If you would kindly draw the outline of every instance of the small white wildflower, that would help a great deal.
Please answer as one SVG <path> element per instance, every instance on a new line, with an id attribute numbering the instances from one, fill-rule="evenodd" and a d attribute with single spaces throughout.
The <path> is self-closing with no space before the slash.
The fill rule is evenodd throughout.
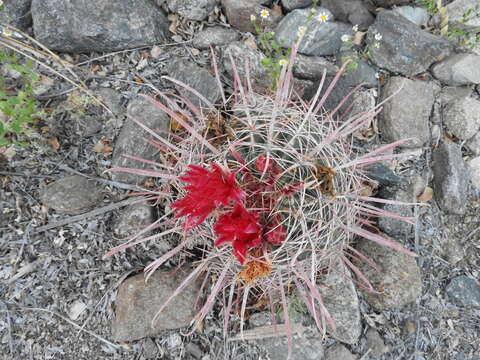
<path id="1" fill-rule="evenodd" d="M 267 19 L 268 18 L 270 14 L 268 10 L 264 9 L 262 10 L 261 10 L 259 14 L 261 15 L 259 16 L 263 19 Z"/>
<path id="2" fill-rule="evenodd" d="M 341 36 L 341 40 L 342 42 L 346 42 L 350 41 L 351 37 L 349 35 L 345 34 Z"/>
<path id="3" fill-rule="evenodd" d="M 376 35 L 375 33 L 375 40 L 379 41 L 383 38 L 381 34 L 377 33 Z"/>
<path id="4" fill-rule="evenodd" d="M 2 31 L 2 35 L 7 36 L 5 37 L 9 37 L 13 35 L 13 32 L 10 30 L 6 28 L 3 28 Z"/>
<path id="5" fill-rule="evenodd" d="M 325 12 L 320 13 L 317 17 L 317 20 L 318 22 L 323 23 L 327 22 L 329 19 L 329 14 Z"/>
<path id="6" fill-rule="evenodd" d="M 376 42 L 373 44 L 373 47 L 378 49 L 379 47 L 380 49 L 380 43 Z"/>
<path id="7" fill-rule="evenodd" d="M 306 27 L 304 26 L 299 26 L 297 29 L 297 37 L 300 37 L 305 34 L 306 30 Z"/>
<path id="8" fill-rule="evenodd" d="M 375 73 L 375 78 L 378 79 L 380 78 L 380 74 L 378 73 L 379 72 Z"/>
<path id="9" fill-rule="evenodd" d="M 359 26 L 358 25 L 354 25 L 352 28 L 353 32 L 358 32 L 359 28 Z"/>
<path id="10" fill-rule="evenodd" d="M 251 16 L 250 14 L 250 21 L 252 22 L 256 21 L 256 16 L 252 14 Z"/>
<path id="11" fill-rule="evenodd" d="M 280 59 L 278 62 L 278 63 L 280 66 L 284 66 L 288 64 L 288 61 L 285 59 Z"/>

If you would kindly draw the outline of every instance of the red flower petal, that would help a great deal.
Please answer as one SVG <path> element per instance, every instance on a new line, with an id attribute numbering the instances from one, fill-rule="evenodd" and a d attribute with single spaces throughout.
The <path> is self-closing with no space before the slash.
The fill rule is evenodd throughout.
<path id="1" fill-rule="evenodd" d="M 243 264 L 248 249 L 260 245 L 261 241 L 262 229 L 258 222 L 259 216 L 256 214 L 248 212 L 242 205 L 237 203 L 233 210 L 221 216 L 218 220 L 214 227 L 215 233 L 219 236 L 215 244 L 215 245 L 219 245 L 225 242 L 231 242 L 233 247 L 233 253 L 242 264 Z"/>
<path id="2" fill-rule="evenodd" d="M 263 173 L 264 172 L 270 173 L 270 175 L 276 176 L 280 172 L 275 161 L 271 158 L 268 158 L 267 155 L 263 154 L 258 157 L 255 163 L 255 166 L 258 171 Z"/>
<path id="3" fill-rule="evenodd" d="M 189 169 L 185 175 L 179 178 L 188 185 L 183 188 L 188 192 L 183 199 L 178 200 L 171 205 L 176 211 L 176 217 L 186 216 L 185 229 L 188 230 L 202 223 L 211 212 L 217 207 L 221 205 L 227 206 L 231 201 L 236 202 L 241 202 L 245 196 L 244 192 L 239 188 L 236 182 L 235 174 L 226 172 L 217 163 L 211 163 L 211 171 L 195 165 L 189 165 Z"/>

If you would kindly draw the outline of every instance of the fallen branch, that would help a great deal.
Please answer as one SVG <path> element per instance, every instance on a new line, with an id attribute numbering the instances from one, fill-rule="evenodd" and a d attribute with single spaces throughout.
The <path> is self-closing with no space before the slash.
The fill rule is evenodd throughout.
<path id="1" fill-rule="evenodd" d="M 40 233 L 54 228 L 73 223 L 92 217 L 129 205 L 142 200 L 146 199 L 146 197 L 134 197 L 112 204 L 99 208 L 83 214 L 72 216 L 66 219 L 60 221 L 35 228 L 32 232 L 34 234 Z"/>
<path id="2" fill-rule="evenodd" d="M 45 262 L 48 258 L 49 257 L 42 257 L 44 256 L 40 257 L 36 260 L 30 263 L 29 263 L 18 270 L 15 275 L 11 277 L 8 281 L 8 285 L 14 282 L 18 279 L 34 271 L 41 263 Z"/>
<path id="3" fill-rule="evenodd" d="M 273 337 L 286 336 L 287 334 L 287 326 L 284 324 L 279 324 L 277 325 L 269 325 L 257 327 L 253 329 L 249 330 L 244 330 L 242 334 L 238 334 L 235 336 L 228 339 L 228 341 L 238 341 L 253 340 L 269 338 Z M 295 324 L 291 324 L 291 333 L 294 334 L 296 333 L 301 334 L 303 333 L 305 329 L 302 324 L 297 324 L 293 323 Z"/>
<path id="4" fill-rule="evenodd" d="M 77 324 L 69 319 L 55 312 L 48 309 L 36 308 L 23 307 L 16 310 L 23 311 L 37 311 L 46 312 L 54 315 L 60 318 L 70 324 L 76 328 L 78 328 L 94 337 L 100 341 L 115 349 L 119 350 L 121 349 L 126 351 L 129 347 L 126 345 L 121 345 L 113 343 L 107 340 L 93 332 L 89 330 L 83 329 Z"/>

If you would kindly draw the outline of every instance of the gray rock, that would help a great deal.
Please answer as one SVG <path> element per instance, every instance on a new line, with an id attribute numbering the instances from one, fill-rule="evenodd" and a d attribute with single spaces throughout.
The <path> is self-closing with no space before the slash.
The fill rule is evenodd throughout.
<path id="1" fill-rule="evenodd" d="M 112 167 L 143 169 L 150 169 L 152 166 L 123 156 L 126 155 L 133 155 L 137 157 L 152 161 L 156 160 L 156 151 L 151 145 L 146 142 L 144 138 L 152 139 L 152 136 L 141 129 L 137 124 L 131 120 L 134 119 L 151 129 L 166 133 L 170 130 L 170 120 L 168 116 L 146 99 L 141 96 L 130 101 L 127 108 L 127 118 L 115 143 L 112 159 Z M 144 181 L 145 177 L 129 173 L 119 172 L 111 172 L 112 178 L 116 181 L 134 184 Z"/>
<path id="2" fill-rule="evenodd" d="M 354 52 L 347 51 L 345 52 L 342 51 L 337 58 L 337 66 L 341 67 L 348 59 L 353 59 L 357 66 L 353 69 L 347 69 L 343 77 L 345 81 L 353 86 L 363 83 L 369 87 L 376 87 L 378 82 L 376 76 L 376 72 L 374 68 L 365 61 L 363 60 Z"/>
<path id="3" fill-rule="evenodd" d="M 256 0 L 244 0 L 240 1 L 236 0 L 221 0 L 221 2 L 223 9 L 230 25 L 244 32 L 255 32 L 255 27 L 251 20 L 251 16 L 254 15 L 258 24 L 267 26 L 267 28 L 274 28 L 278 23 L 282 17 L 281 15 L 261 5 Z M 260 18 L 260 11 L 265 10 L 269 11 L 269 16 L 265 19 Z"/>
<path id="4" fill-rule="evenodd" d="M 21 30 L 26 31 L 31 24 L 32 24 L 32 20 L 30 10 L 32 0 L 16 0 L 12 1 L 4 1 L 3 7 L 0 11 L 0 24 L 3 23 L 9 24 Z"/>
<path id="5" fill-rule="evenodd" d="M 88 116 L 89 115 L 82 116 L 76 115 L 72 115 L 72 120 L 77 122 L 80 126 L 80 130 L 82 135 L 86 137 L 92 136 L 92 135 L 96 134 L 101 131 L 103 127 L 103 123 L 102 122 L 98 117 Z"/>
<path id="6" fill-rule="evenodd" d="M 329 347 L 325 352 L 325 360 L 356 360 L 359 358 L 358 357 L 352 354 L 344 345 L 338 343 Z"/>
<path id="7" fill-rule="evenodd" d="M 371 240 L 362 239 L 357 248 L 361 253 L 365 254 L 375 262 L 380 267 L 380 271 L 375 270 L 369 265 L 363 262 L 357 264 L 359 268 L 369 280 L 374 288 L 379 294 L 360 289 L 363 293 L 365 299 L 370 305 L 379 310 L 394 309 L 399 309 L 410 303 L 415 301 L 421 294 L 422 289 L 421 274 L 414 258 L 412 257 L 377 244 Z"/>
<path id="8" fill-rule="evenodd" d="M 362 89 L 345 100 L 345 99 L 354 88 L 361 83 L 366 87 L 376 85 L 375 73 L 371 67 L 361 60 L 358 60 L 358 68 L 348 70 L 341 76 L 326 100 L 324 107 L 327 110 L 332 110 L 336 108 L 340 102 L 345 101 L 343 105 L 340 109 L 340 112 L 347 110 L 353 101 L 353 106 L 361 106 L 366 105 L 365 101 L 370 102 L 371 99 L 367 99 L 373 94 L 366 91 L 362 99 L 360 93 Z M 310 90 L 306 92 L 305 98 L 310 99 L 314 96 L 322 79 L 319 77 Z M 327 75 L 320 97 L 322 96 L 335 76 L 332 75 Z M 356 109 L 352 109 L 351 114 L 355 114 L 354 110 L 356 111 L 361 109 L 358 107 Z"/>
<path id="9" fill-rule="evenodd" d="M 195 314 L 194 303 L 200 289 L 201 279 L 193 281 L 167 306 L 153 325 L 152 320 L 160 308 L 188 275 L 187 271 L 182 270 L 166 271 L 156 271 L 146 284 L 143 273 L 129 278 L 122 283 L 119 288 L 116 301 L 116 311 L 115 318 L 112 323 L 112 338 L 118 342 L 131 341 L 158 334 L 162 330 L 183 328 L 189 325 Z"/>
<path id="10" fill-rule="evenodd" d="M 225 70 L 232 79 L 234 74 L 231 58 L 232 58 L 235 64 L 237 71 L 244 86 L 247 84 L 246 79 L 246 66 L 248 66 L 250 78 L 253 86 L 257 88 L 268 88 L 271 84 L 271 80 L 265 69 L 261 64 L 261 60 L 265 58 L 264 54 L 257 50 L 253 49 L 244 43 L 242 42 L 234 42 L 226 46 L 222 54 L 221 60 Z"/>
<path id="11" fill-rule="evenodd" d="M 78 175 L 66 177 L 49 184 L 41 190 L 40 199 L 44 206 L 51 208 L 60 213 L 73 214 L 80 214 L 91 210 L 99 204 L 102 200 L 101 190 L 98 183 L 85 177 Z"/>
<path id="12" fill-rule="evenodd" d="M 375 108 L 376 104 L 376 97 L 377 93 L 376 89 L 362 89 L 358 91 L 353 95 L 353 103 L 351 113 L 353 115 L 357 114 L 371 111 Z"/>
<path id="13" fill-rule="evenodd" d="M 435 35 L 421 29 L 415 24 L 411 22 L 398 13 L 393 11 L 383 11 L 378 14 L 375 22 L 369 29 L 367 37 L 367 45 L 369 49 L 369 56 L 374 63 L 380 67 L 395 73 L 399 73 L 406 76 L 412 76 L 418 74 L 427 70 L 432 63 L 442 60 L 451 54 L 453 49 L 453 45 L 442 37 Z M 374 39 L 376 35 L 382 35 L 381 40 Z"/>
<path id="14" fill-rule="evenodd" d="M 182 82 L 196 90 L 211 103 L 214 104 L 220 99 L 221 93 L 215 77 L 210 74 L 207 70 L 203 69 L 194 63 L 184 59 L 177 58 L 170 61 L 170 62 L 166 68 L 166 71 L 170 77 Z M 207 106 L 198 96 L 185 89 L 180 86 L 176 86 L 194 105 L 203 107 Z"/>
<path id="15" fill-rule="evenodd" d="M 157 358 L 158 350 L 158 348 L 155 342 L 150 338 L 145 338 L 142 345 L 143 355 L 146 359 L 152 359 L 152 360 Z"/>
<path id="16" fill-rule="evenodd" d="M 393 171 L 385 165 L 381 163 L 375 163 L 364 167 L 365 173 L 369 178 L 379 182 L 382 185 L 396 185 L 401 183 L 402 179 L 393 173 Z"/>
<path id="17" fill-rule="evenodd" d="M 197 33 L 194 37 L 192 41 L 192 46 L 199 49 L 207 49 L 211 46 L 215 46 L 226 45 L 232 42 L 239 40 L 240 36 L 239 32 L 233 29 L 220 26 L 212 26 L 214 27 L 209 27 Z"/>
<path id="18" fill-rule="evenodd" d="M 353 89 L 355 87 L 345 79 L 347 77 L 341 76 L 331 92 L 327 98 L 323 106 L 326 111 L 330 111 L 334 109 L 338 106 L 341 101 L 346 100 L 343 105 L 340 109 L 340 113 L 345 110 L 353 103 L 354 97 L 352 96 L 345 100 L 345 98 Z M 312 99 L 317 91 L 320 84 L 321 80 L 317 80 L 311 88 L 305 93 L 304 98 L 308 101 Z M 320 93 L 320 99 L 323 96 L 330 83 L 334 80 L 334 76 L 327 76 L 323 87 Z"/>
<path id="19" fill-rule="evenodd" d="M 171 11 L 178 14 L 186 19 L 200 21 L 207 19 L 209 14 L 213 11 L 214 7 L 219 3 L 219 0 L 167 0 L 168 6 Z"/>
<path id="20" fill-rule="evenodd" d="M 293 80 L 293 89 L 298 96 L 303 99 L 307 99 L 307 95 L 311 90 L 311 89 L 314 85 L 313 81 L 308 80 L 300 79 L 294 77 Z"/>
<path id="21" fill-rule="evenodd" d="M 297 52 L 307 55 L 325 56 L 326 55 L 334 55 L 339 51 L 342 44 L 341 37 L 346 34 L 352 36 L 352 27 L 346 24 L 332 21 L 333 16 L 329 10 L 322 8 L 316 8 L 316 16 L 311 16 L 311 8 L 306 9 L 297 9 L 286 15 L 280 22 L 277 27 L 275 34 L 275 40 L 282 48 L 291 48 L 298 38 L 297 31 L 300 26 L 304 26 L 306 29 L 305 34 L 299 47 Z M 319 22 L 316 18 L 321 12 L 329 15 L 329 21 L 325 22 Z"/>
<path id="22" fill-rule="evenodd" d="M 476 155 L 480 155 L 480 132 L 477 132 L 473 137 L 466 142 L 466 147 Z"/>
<path id="23" fill-rule="evenodd" d="M 107 88 L 101 88 L 98 92 L 101 99 L 109 108 L 114 114 L 118 116 L 123 114 L 125 110 L 123 106 L 122 105 L 122 96 L 119 92 L 114 90 L 115 89 Z"/>
<path id="24" fill-rule="evenodd" d="M 389 352 L 389 347 L 385 345 L 385 344 L 379 333 L 375 330 L 375 329 L 371 328 L 367 331 L 366 336 L 366 338 L 367 346 L 370 351 L 369 353 L 370 357 L 377 358 L 381 357 L 385 353 Z"/>
<path id="25" fill-rule="evenodd" d="M 293 341 L 293 348 L 290 360 L 323 360 L 324 351 L 321 337 L 310 338 L 297 336 L 294 336 Z M 270 359 L 281 360 L 286 360 L 288 352 L 288 345 L 285 337 L 277 337 L 275 338 L 271 338 L 259 341 L 259 343 L 267 352 Z"/>
<path id="26" fill-rule="evenodd" d="M 142 202 L 140 203 L 132 204 L 123 209 L 120 217 L 117 224 L 114 229 L 115 234 L 122 237 L 132 235 L 138 232 L 149 225 L 154 221 L 153 215 L 154 211 L 152 206 L 146 202 Z"/>
<path id="27" fill-rule="evenodd" d="M 377 7 L 381 7 L 385 8 L 394 6 L 395 5 L 403 5 L 407 4 L 411 2 L 411 0 L 373 0 L 373 2 Z"/>
<path id="28" fill-rule="evenodd" d="M 456 54 L 436 64 L 432 68 L 432 72 L 434 76 L 445 84 L 457 86 L 459 85 L 476 84 L 480 84 L 480 56 L 471 54 Z"/>
<path id="29" fill-rule="evenodd" d="M 470 178 L 473 185 L 476 189 L 480 191 L 480 156 L 478 156 L 468 161 L 467 165 L 470 172 Z"/>
<path id="30" fill-rule="evenodd" d="M 273 320 L 270 311 L 263 311 L 261 312 L 255 313 L 251 315 L 248 321 L 252 328 L 266 326 L 271 325 Z"/>
<path id="31" fill-rule="evenodd" d="M 464 275 L 453 278 L 446 288 L 446 293 L 451 302 L 455 303 L 456 305 L 470 307 L 480 308 L 480 286 L 477 281 Z"/>
<path id="32" fill-rule="evenodd" d="M 365 2 L 360 0 L 322 0 L 321 6 L 331 11 L 335 18 L 339 21 L 348 22 L 354 25 L 358 25 L 359 29 L 363 30 L 368 28 L 374 21 L 374 17 L 370 12 Z"/>
<path id="33" fill-rule="evenodd" d="M 378 220 L 378 225 L 382 231 L 388 235 L 396 238 L 407 239 L 413 235 L 413 225 L 397 219 L 389 217 L 380 217 Z M 385 204 L 383 208 L 387 211 L 406 217 L 411 217 L 414 215 L 412 205 L 405 205 Z M 394 197 L 393 195 L 394 200 L 408 203 L 412 203 L 416 200 L 411 192 L 406 190 L 401 189 L 396 191 Z"/>
<path id="34" fill-rule="evenodd" d="M 288 11 L 291 11 L 295 9 L 308 7 L 308 6 L 312 5 L 312 0 L 281 0 L 281 3 L 284 9 Z"/>
<path id="35" fill-rule="evenodd" d="M 445 107 L 443 111 L 443 117 L 444 123 L 449 131 L 458 138 L 462 140 L 466 140 L 472 138 L 479 129 L 480 127 L 480 101 L 474 99 L 469 97 L 465 97 L 463 98 L 451 100 Z"/>
<path id="36" fill-rule="evenodd" d="M 473 90 L 471 86 L 445 86 L 447 87 L 443 87 L 440 96 L 441 101 L 442 105 L 445 105 L 451 101 L 461 99 L 466 97 L 470 97 L 472 94 Z"/>
<path id="37" fill-rule="evenodd" d="M 51 49 L 68 52 L 108 51 L 119 50 L 161 43 L 167 38 L 169 21 L 161 10 L 148 0 L 119 0 L 115 1 L 101 0 L 68 1 L 60 0 L 32 0 L 32 11 L 35 39 Z"/>
<path id="38" fill-rule="evenodd" d="M 449 23 L 454 24 L 458 27 L 461 27 L 476 31 L 476 30 L 480 30 L 480 17 L 470 17 L 468 21 L 464 23 L 464 14 L 470 9 L 474 9 L 479 6 L 478 0 L 455 0 L 446 6 L 448 17 Z"/>
<path id="39" fill-rule="evenodd" d="M 358 114 L 363 114 L 374 111 L 376 105 L 377 89 L 361 89 L 353 94 L 353 98 L 351 106 L 350 117 Z M 372 121 L 370 120 L 352 134 L 354 137 L 360 139 L 364 139 L 369 136 L 372 131 Z"/>
<path id="40" fill-rule="evenodd" d="M 434 83 L 417 80 L 412 80 L 400 77 L 391 77 L 388 81 L 383 90 L 383 99 L 389 98 L 399 90 L 401 91 L 385 103 L 382 120 L 377 123 L 385 141 L 392 142 L 404 139 L 411 138 L 412 140 L 401 146 L 408 147 L 421 147 L 430 139 L 429 119 L 436 94 L 440 90 Z"/>
<path id="41" fill-rule="evenodd" d="M 330 329 L 331 335 L 338 340 L 345 343 L 352 344 L 356 343 L 361 333 L 362 329 L 358 298 L 356 290 L 349 271 L 345 266 L 340 264 L 332 267 L 324 282 L 325 286 L 321 290 L 324 305 L 329 312 L 335 324 L 336 330 Z"/>
<path id="42" fill-rule="evenodd" d="M 420 7 L 405 6 L 401 6 L 399 7 L 395 7 L 393 10 L 401 15 L 413 23 L 419 26 L 426 25 L 429 19 L 429 17 L 428 13 L 424 8 Z"/>
<path id="43" fill-rule="evenodd" d="M 189 342 L 185 347 L 187 354 L 193 357 L 193 359 L 202 359 L 202 358 L 204 354 L 199 345 Z"/>
<path id="44" fill-rule="evenodd" d="M 306 56 L 301 54 L 297 54 L 293 68 L 293 73 L 296 77 L 304 79 L 315 80 L 321 79 L 321 78 L 325 69 L 327 75 L 334 76 L 339 69 L 336 65 L 330 62 L 323 57 L 313 56 Z"/>
<path id="45" fill-rule="evenodd" d="M 466 210 L 468 177 L 466 165 L 462 157 L 460 146 L 450 141 L 446 141 L 433 151 L 433 155 L 434 165 L 433 164 L 434 182 L 434 194 L 437 202 L 442 209 L 447 212 L 460 215 L 464 214 Z"/>

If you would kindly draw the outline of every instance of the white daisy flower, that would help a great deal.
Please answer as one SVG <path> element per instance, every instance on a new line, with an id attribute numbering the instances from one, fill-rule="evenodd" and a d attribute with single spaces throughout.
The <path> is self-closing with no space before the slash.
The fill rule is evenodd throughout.
<path id="1" fill-rule="evenodd" d="M 377 33 L 376 35 L 375 33 L 375 40 L 379 41 L 383 38 L 381 34 Z"/>
<path id="2" fill-rule="evenodd" d="M 11 37 L 13 34 L 14 33 L 10 30 L 6 28 L 3 28 L 2 31 L 2 35 L 6 36 L 7 37 Z"/>
<path id="3" fill-rule="evenodd" d="M 268 18 L 270 14 L 268 10 L 264 9 L 262 10 L 261 10 L 259 14 L 262 19 L 266 19 Z"/>
<path id="4" fill-rule="evenodd" d="M 285 59 L 280 59 L 278 62 L 278 63 L 280 66 L 284 66 L 288 64 L 288 61 Z"/>
<path id="5" fill-rule="evenodd" d="M 299 26 L 297 29 L 297 37 L 299 37 L 305 34 L 306 30 L 306 27 L 304 26 Z"/>
<path id="6" fill-rule="evenodd" d="M 321 23 L 324 23 L 328 21 L 330 16 L 329 15 L 328 13 L 324 12 L 320 13 L 317 17 L 317 21 Z"/>

